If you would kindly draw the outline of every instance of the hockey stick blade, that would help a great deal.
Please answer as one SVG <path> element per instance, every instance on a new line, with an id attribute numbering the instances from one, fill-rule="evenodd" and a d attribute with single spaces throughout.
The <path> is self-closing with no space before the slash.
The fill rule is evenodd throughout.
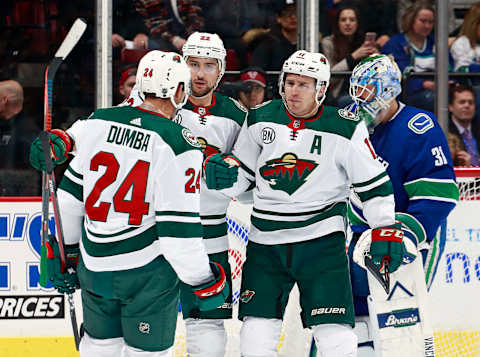
<path id="1" fill-rule="evenodd" d="M 390 286 L 389 272 L 388 267 L 388 263 L 385 267 L 385 273 L 383 276 L 382 274 L 378 269 L 378 268 L 373 262 L 370 256 L 368 255 L 367 254 L 364 258 L 365 267 L 381 285 L 384 289 L 385 290 L 387 295 L 389 294 Z"/>
<path id="2" fill-rule="evenodd" d="M 74 23 L 63 41 L 60 47 L 56 52 L 55 57 L 60 58 L 63 60 L 67 57 L 73 48 L 77 43 L 85 31 L 87 26 L 86 22 L 83 18 L 78 18 Z"/>

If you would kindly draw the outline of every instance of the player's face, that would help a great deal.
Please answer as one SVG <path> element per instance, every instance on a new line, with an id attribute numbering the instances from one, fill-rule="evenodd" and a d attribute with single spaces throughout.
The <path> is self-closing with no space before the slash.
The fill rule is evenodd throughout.
<path id="1" fill-rule="evenodd" d="M 432 31 L 434 24 L 434 13 L 427 9 L 421 9 L 418 13 L 413 23 L 412 30 L 416 35 L 426 38 Z"/>
<path id="2" fill-rule="evenodd" d="M 365 88 L 359 87 L 357 88 L 356 93 L 355 93 L 358 98 L 368 102 L 374 99 L 375 93 L 376 93 L 376 89 L 374 85 L 372 84 L 368 84 L 363 86 Z"/>
<path id="3" fill-rule="evenodd" d="M 290 112 L 296 116 L 304 116 L 310 114 L 317 106 L 315 99 L 316 92 L 314 79 L 310 77 L 288 73 L 285 79 L 285 100 L 290 111 Z M 322 96 L 325 89 L 324 87 L 319 95 Z"/>
<path id="4" fill-rule="evenodd" d="M 187 62 L 188 66 L 190 67 L 192 79 L 192 92 L 193 96 L 198 97 L 204 96 L 213 90 L 219 75 L 219 69 L 217 60 L 210 58 L 188 57 Z"/>
<path id="5" fill-rule="evenodd" d="M 132 89 L 136 82 L 136 78 L 135 76 L 131 76 L 129 77 L 128 77 L 124 84 L 120 87 L 120 92 L 124 98 L 125 99 L 127 99 L 130 95 Z"/>
<path id="6" fill-rule="evenodd" d="M 346 9 L 342 11 L 341 11 L 338 22 L 339 29 L 342 34 L 346 36 L 350 36 L 354 34 L 356 32 L 358 25 L 357 19 L 355 13 L 352 9 Z"/>
<path id="7" fill-rule="evenodd" d="M 455 92 L 455 97 L 451 105 L 449 105 L 449 109 L 452 114 L 458 121 L 467 123 L 472 121 L 475 114 L 475 99 L 473 95 L 470 91 L 465 91 L 461 92 Z"/>
<path id="8" fill-rule="evenodd" d="M 247 93 L 242 91 L 239 92 L 239 98 L 243 104 L 249 108 L 249 109 L 257 105 L 261 104 L 264 100 L 264 96 L 265 92 L 264 87 L 256 83 L 250 83 L 251 91 Z"/>

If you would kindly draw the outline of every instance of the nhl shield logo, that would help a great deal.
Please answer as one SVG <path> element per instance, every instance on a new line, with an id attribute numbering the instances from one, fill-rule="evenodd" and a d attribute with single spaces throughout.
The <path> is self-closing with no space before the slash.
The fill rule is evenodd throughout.
<path id="1" fill-rule="evenodd" d="M 145 334 L 149 334 L 150 332 L 150 324 L 146 322 L 140 322 L 138 328 L 141 333 Z"/>
<path id="2" fill-rule="evenodd" d="M 252 299 L 255 294 L 255 291 L 247 290 L 241 293 L 240 298 L 240 299 L 242 303 L 247 303 Z"/>
<path id="3" fill-rule="evenodd" d="M 204 116 L 206 113 L 206 109 L 203 107 L 199 107 L 198 109 L 198 113 L 202 116 Z"/>
<path id="4" fill-rule="evenodd" d="M 296 119 L 297 120 L 294 120 L 293 124 L 293 128 L 295 129 L 299 129 L 301 126 L 301 121 Z"/>

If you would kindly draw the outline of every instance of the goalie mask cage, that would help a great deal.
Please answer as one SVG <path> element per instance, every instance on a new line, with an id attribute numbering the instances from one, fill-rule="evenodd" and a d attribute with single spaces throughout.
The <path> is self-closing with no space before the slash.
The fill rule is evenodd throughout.
<path id="1" fill-rule="evenodd" d="M 435 279 L 429 294 L 435 342 L 435 357 L 480 357 L 480 179 L 480 168 L 455 168 L 460 194 L 460 199 L 457 206 L 448 217 L 447 223 L 443 225 L 438 234 L 446 239 L 445 249 L 440 260 Z M 225 321 L 228 342 L 225 357 L 240 357 L 240 334 L 241 322 L 237 320 L 241 273 L 242 267 L 246 256 L 245 252 L 250 226 L 251 205 L 243 204 L 232 200 L 227 215 L 228 231 L 230 248 L 229 257 L 232 273 L 232 286 L 234 309 L 234 319 Z M 285 314 L 280 341 L 277 347 L 279 357 L 315 357 L 310 353 L 312 336 L 308 329 L 303 329 L 301 322 L 298 290 L 295 286 L 290 295 L 290 299 Z M 173 357 L 187 356 L 185 326 L 179 314 Z"/>

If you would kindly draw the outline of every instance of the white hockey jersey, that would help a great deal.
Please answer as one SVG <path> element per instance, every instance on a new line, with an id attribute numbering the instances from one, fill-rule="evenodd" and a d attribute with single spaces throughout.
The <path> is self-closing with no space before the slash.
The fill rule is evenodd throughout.
<path id="1" fill-rule="evenodd" d="M 229 97 L 214 92 L 211 105 L 207 107 L 194 106 L 190 101 L 181 109 L 174 120 L 179 124 L 191 130 L 200 144 L 205 157 L 215 153 L 231 151 L 247 115 L 247 111 L 237 102 Z M 204 233 L 204 243 L 209 254 L 221 252 L 228 249 L 226 214 L 230 201 L 229 197 L 215 190 L 209 190 L 205 185 L 201 186 L 200 212 Z"/>
<path id="2" fill-rule="evenodd" d="M 83 260 L 87 268 L 93 271 L 109 271 L 130 269 L 144 266 L 161 254 L 169 261 L 181 280 L 191 285 L 197 285 L 213 279 L 202 239 L 203 232 L 200 220 L 200 193 L 198 187 L 189 185 L 190 174 L 196 178 L 201 172 L 202 155 L 199 144 L 189 130 L 155 113 L 132 107 L 116 107 L 96 111 L 87 119 L 78 121 L 68 130 L 77 144 L 76 157 L 71 162 L 60 184 L 60 208 L 70 217 L 76 212 L 77 217 L 85 216 L 80 245 Z M 72 244 L 76 238 L 69 235 L 69 227 L 65 227 L 65 240 Z"/>
<path id="3" fill-rule="evenodd" d="M 375 159 L 376 155 L 368 139 L 368 133 L 364 123 L 357 120 L 338 108 L 322 106 L 316 116 L 307 120 L 294 118 L 286 110 L 281 100 L 274 100 L 251 110 L 234 147 L 233 154 L 239 158 L 242 163 L 237 183 L 231 188 L 220 191 L 231 196 L 235 196 L 242 192 L 254 181 L 256 185 L 253 192 L 254 202 L 251 223 L 250 240 L 263 244 L 280 244 L 304 241 L 321 237 L 337 231 L 344 232 L 346 228 L 345 218 L 349 189 L 352 185 L 366 207 L 366 218 L 372 228 L 394 224 L 394 202 L 391 182 L 382 165 Z"/>

